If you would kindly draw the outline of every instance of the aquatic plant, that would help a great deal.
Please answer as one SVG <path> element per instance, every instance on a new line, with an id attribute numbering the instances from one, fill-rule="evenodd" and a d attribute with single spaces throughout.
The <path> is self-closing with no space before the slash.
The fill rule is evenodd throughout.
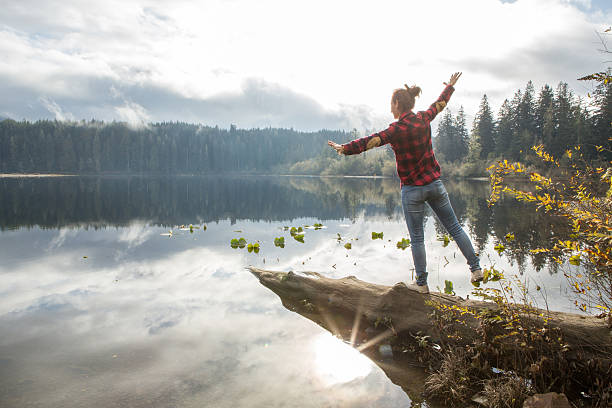
<path id="1" fill-rule="evenodd" d="M 397 242 L 396 247 L 397 245 L 397 248 L 404 250 L 410 246 L 410 239 L 402 238 L 401 240 Z"/>

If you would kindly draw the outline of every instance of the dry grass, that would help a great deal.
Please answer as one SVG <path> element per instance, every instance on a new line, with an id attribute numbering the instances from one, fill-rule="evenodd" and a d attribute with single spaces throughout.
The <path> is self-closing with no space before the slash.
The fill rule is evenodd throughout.
<path id="1" fill-rule="evenodd" d="M 526 380 L 516 376 L 508 375 L 504 375 L 503 377 L 487 380 L 484 385 L 483 396 L 486 400 L 486 406 L 490 408 L 519 408 L 523 406 L 525 399 L 531 395 L 530 388 Z"/>
<path id="2" fill-rule="evenodd" d="M 435 399 L 443 401 L 448 404 L 468 401 L 474 392 L 474 382 L 473 377 L 470 372 L 471 368 L 470 360 L 463 350 L 457 348 L 456 352 L 450 352 L 445 355 L 439 370 L 429 376 L 425 383 L 425 394 Z"/>

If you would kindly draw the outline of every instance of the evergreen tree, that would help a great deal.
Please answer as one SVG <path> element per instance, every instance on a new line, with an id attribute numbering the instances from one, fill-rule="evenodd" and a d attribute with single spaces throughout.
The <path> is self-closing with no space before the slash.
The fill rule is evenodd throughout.
<path id="1" fill-rule="evenodd" d="M 524 152 L 530 149 L 530 147 L 534 145 L 537 139 L 536 134 L 536 119 L 535 112 L 534 89 L 532 81 L 529 81 L 518 105 L 517 110 L 517 128 L 515 131 L 515 135 L 519 153 L 522 151 Z"/>
<path id="2" fill-rule="evenodd" d="M 538 96 L 534 112 L 535 124 L 535 144 L 541 144 L 545 143 L 544 135 L 544 131 L 546 119 L 551 114 L 553 107 L 554 94 L 552 89 L 549 85 L 545 85 L 541 90 Z"/>
<path id="3" fill-rule="evenodd" d="M 468 153 L 469 135 L 466 126 L 466 119 L 464 110 L 463 106 L 460 106 L 459 111 L 456 118 L 454 122 L 455 131 L 454 134 L 455 138 L 454 140 L 454 144 L 456 151 L 455 156 L 455 160 L 464 160 Z"/>
<path id="4" fill-rule="evenodd" d="M 468 142 L 469 136 L 466 127 L 466 120 L 463 107 L 461 106 L 456 117 L 453 117 L 452 113 L 449 109 L 445 112 L 438 126 L 435 142 L 436 153 L 443 160 L 450 162 L 455 162 L 463 160 L 467 156 L 468 150 Z"/>
<path id="5" fill-rule="evenodd" d="M 500 108 L 496 124 L 495 141 L 495 151 L 498 156 L 505 156 L 510 150 L 510 145 L 514 132 L 515 124 L 512 107 L 511 103 L 506 98 Z"/>
<path id="6" fill-rule="evenodd" d="M 444 113 L 438 125 L 436 138 L 435 139 L 435 148 L 436 154 L 440 156 L 441 159 L 451 162 L 456 160 L 454 149 L 454 142 L 456 130 L 452 114 L 450 108 L 444 112 Z"/>
<path id="7" fill-rule="evenodd" d="M 473 124 L 472 131 L 472 138 L 477 140 L 480 152 L 478 156 L 482 159 L 486 159 L 490 154 L 495 152 L 495 129 L 493 116 L 486 94 L 482 98 L 480 105 L 479 110 L 476 114 Z"/>
<path id="8" fill-rule="evenodd" d="M 600 82 L 596 88 L 593 96 L 595 109 L 592 118 L 592 141 L 595 146 L 610 146 L 610 138 L 612 134 L 612 81 Z M 601 152 L 602 154 L 602 159 L 608 162 L 612 161 L 612 153 L 605 150 Z M 608 70 L 606 75 L 610 76 L 610 70 Z M 594 151 L 591 156 L 596 156 Z M 590 148 L 592 153 L 593 147 Z"/>
<path id="9" fill-rule="evenodd" d="M 573 96 L 566 83 L 563 82 L 558 84 L 554 102 L 554 113 L 553 117 L 554 123 L 554 128 L 552 140 L 550 145 L 546 146 L 551 154 L 556 157 L 561 157 L 567 147 L 576 144 L 575 131 L 575 109 L 573 100 Z"/>
<path id="10" fill-rule="evenodd" d="M 523 99 L 523 92 L 519 89 L 514 95 L 510 103 L 510 117 L 512 121 L 512 133 L 510 139 L 506 142 L 507 150 L 502 154 L 507 158 L 514 161 L 520 159 L 522 147 L 523 147 L 522 140 L 522 129 L 519 120 L 519 111 L 521 103 Z"/>

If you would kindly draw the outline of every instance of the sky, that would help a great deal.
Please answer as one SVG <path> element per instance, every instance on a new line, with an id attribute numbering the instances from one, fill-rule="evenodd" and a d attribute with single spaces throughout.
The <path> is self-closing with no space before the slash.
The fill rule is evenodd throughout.
<path id="1" fill-rule="evenodd" d="M 602 46 L 598 34 L 612 25 L 612 4 L 605 0 L 441 0 L 431 1 L 389 0 L 370 1 L 314 0 L 303 2 L 284 0 L 64 0 L 58 3 L 42 0 L 11 0 L 0 8 L 0 118 L 125 121 L 135 125 L 164 121 L 182 121 L 220 127 L 292 127 L 299 130 L 338 129 L 379 130 L 393 121 L 390 111 L 390 93 L 405 84 L 419 86 L 424 90 L 414 109 L 426 109 L 439 95 L 453 71 L 463 72 L 448 108 L 455 112 L 463 105 L 470 121 L 485 93 L 495 113 L 503 101 L 532 79 L 537 92 L 545 83 L 555 88 L 560 81 L 567 82 L 577 95 L 585 96 L 592 86 L 575 78 L 606 69 L 611 58 L 598 51 Z"/>

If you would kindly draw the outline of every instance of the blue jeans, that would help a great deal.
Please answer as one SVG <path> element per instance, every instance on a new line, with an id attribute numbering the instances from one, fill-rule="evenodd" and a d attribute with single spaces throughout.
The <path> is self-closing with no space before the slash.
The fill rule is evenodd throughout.
<path id="1" fill-rule="evenodd" d="M 429 205 L 448 232 L 454 239 L 463 255 L 466 259 L 471 271 L 480 270 L 479 259 L 474 250 L 469 238 L 459 223 L 453 210 L 446 190 L 441 180 L 439 179 L 429 184 L 422 186 L 406 185 L 401 188 L 402 205 L 408 229 L 410 234 L 412 255 L 416 274 L 417 285 L 426 285 L 428 274 L 426 270 L 426 252 L 424 242 L 424 220 L 425 202 Z"/>

